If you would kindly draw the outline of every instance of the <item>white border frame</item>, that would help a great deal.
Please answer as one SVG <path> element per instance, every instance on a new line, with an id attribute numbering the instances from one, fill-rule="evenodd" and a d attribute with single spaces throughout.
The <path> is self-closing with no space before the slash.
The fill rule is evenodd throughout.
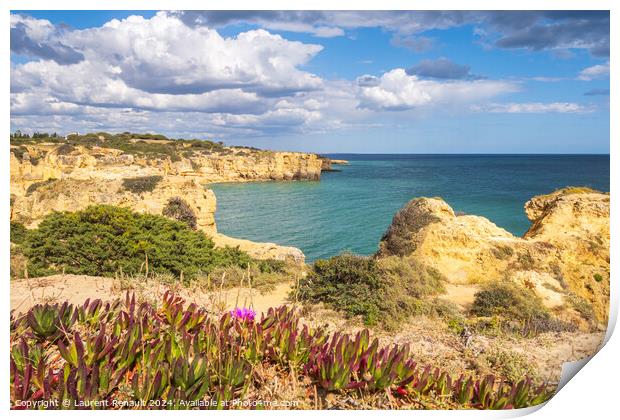
<path id="1" fill-rule="evenodd" d="M 2 73 L 5 94 L 10 94 L 9 10 L 126 10 L 229 10 L 233 9 L 250 10 L 506 10 L 611 10 L 610 36 L 612 43 L 610 60 L 611 68 L 615 69 L 618 52 L 616 41 L 620 40 L 620 2 L 609 0 L 518 0 L 506 0 L 502 2 L 485 0 L 471 0 L 466 2 L 455 0 L 383 0 L 379 2 L 364 2 L 316 0 L 299 0 L 294 2 L 282 0 L 263 0 L 260 5 L 248 0 L 230 0 L 219 4 L 189 0 L 166 1 L 162 0 L 100 1 L 57 0 L 53 2 L 42 0 L 10 0 L 3 2 L 4 12 L 0 16 L 2 31 Z M 616 335 L 612 335 L 617 318 L 618 306 L 618 268 L 611 263 L 611 310 L 605 345 L 582 370 L 574 380 L 569 381 L 567 385 L 543 407 L 498 412 L 480 411 L 390 411 L 382 414 L 405 418 L 412 416 L 423 418 L 485 418 L 514 417 L 530 413 L 536 418 L 560 417 L 571 418 L 607 418 L 616 410 L 618 388 L 617 383 L 620 377 L 620 341 Z M 618 214 L 615 198 L 618 193 L 617 182 L 620 168 L 617 164 L 619 132 L 618 128 L 619 102 L 618 80 L 612 71 L 610 78 L 610 155 L 611 229 L 611 255 L 616 255 L 618 236 Z M 5 321 L 0 323 L 3 342 L 0 351 L 0 360 L 8 367 L 8 342 L 9 332 L 8 313 L 10 305 L 9 258 L 9 208 L 5 204 L 0 211 L 0 220 L 5 220 L 0 229 L 4 239 L 0 241 L 0 250 L 3 260 L 3 293 L 1 298 L 5 312 Z M 309 411 L 251 412 L 245 411 L 208 413 L 212 416 L 272 418 L 296 417 L 309 418 L 323 414 L 331 416 L 352 416 L 369 418 L 377 416 L 380 411 L 315 412 Z M 9 158 L 8 147 L 1 147 L 0 156 L 4 173 L 0 189 L 4 203 L 8 203 L 9 189 Z M 3 396 L 0 400 L 0 408 L 9 411 L 9 375 L 7 368 L 0 378 L 0 389 Z M 3 132 L 7 135 L 10 130 L 10 118 L 9 103 L 6 96 L 1 105 L 4 117 L 2 121 Z M 48 412 L 41 414 L 46 417 L 81 418 L 85 412 Z M 146 416 L 169 416 L 164 412 L 133 411 L 123 412 L 125 416 L 146 418 Z M 10 411 L 10 415 L 15 418 L 30 418 L 35 415 L 32 411 Z M 89 416 L 110 416 L 110 412 L 91 412 Z M 187 412 L 187 416 L 205 416 L 197 412 Z"/>

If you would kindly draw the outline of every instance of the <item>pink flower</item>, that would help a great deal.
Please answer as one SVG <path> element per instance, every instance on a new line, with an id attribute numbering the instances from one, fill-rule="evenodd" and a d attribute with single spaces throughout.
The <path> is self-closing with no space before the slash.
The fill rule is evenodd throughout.
<path id="1" fill-rule="evenodd" d="M 238 307 L 233 310 L 230 313 L 232 317 L 241 321 L 244 321 L 249 322 L 254 321 L 256 314 L 256 313 L 253 309 L 249 308 L 240 308 Z"/>

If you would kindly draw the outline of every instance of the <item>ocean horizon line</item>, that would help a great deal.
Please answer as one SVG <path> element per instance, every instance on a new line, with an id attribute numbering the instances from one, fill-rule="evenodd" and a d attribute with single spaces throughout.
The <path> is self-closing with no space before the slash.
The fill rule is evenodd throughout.
<path id="1" fill-rule="evenodd" d="M 320 155 L 330 156 L 345 155 L 356 155 L 364 156 L 362 155 L 379 156 L 610 156 L 610 153 L 368 153 L 346 152 L 301 152 L 304 153 L 314 153 Z"/>

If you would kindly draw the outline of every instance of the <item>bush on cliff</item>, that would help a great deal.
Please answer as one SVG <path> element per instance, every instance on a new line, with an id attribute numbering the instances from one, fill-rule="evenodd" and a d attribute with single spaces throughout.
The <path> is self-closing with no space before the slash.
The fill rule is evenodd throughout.
<path id="1" fill-rule="evenodd" d="M 197 226 L 197 218 L 194 212 L 186 201 L 179 197 L 171 197 L 168 201 L 162 212 L 164 216 L 168 217 L 187 224 L 190 228 L 195 230 Z"/>
<path id="2" fill-rule="evenodd" d="M 11 221 L 10 224 L 10 242 L 17 245 L 21 244 L 24 240 L 28 231 L 23 224 L 17 222 Z"/>
<path id="3" fill-rule="evenodd" d="M 155 189 L 157 185 L 164 177 L 157 175 L 152 176 L 148 176 L 129 178 L 124 179 L 122 185 L 124 190 L 139 194 L 146 192 L 151 192 Z"/>
<path id="4" fill-rule="evenodd" d="M 411 254 L 415 249 L 415 243 L 413 239 L 416 233 L 428 225 L 439 221 L 439 218 L 426 210 L 425 205 L 428 199 L 414 199 L 409 202 L 401 209 L 394 216 L 391 224 L 382 237 L 379 246 L 379 250 L 378 254 L 382 256 L 389 256 L 391 255 L 404 256 Z"/>
<path id="5" fill-rule="evenodd" d="M 31 276 L 40 276 L 63 272 L 77 274 L 111 276 L 121 270 L 125 273 L 130 274 L 148 271 L 154 273 L 166 273 L 178 276 L 182 273 L 187 281 L 202 273 L 208 273 L 216 267 L 227 266 L 246 267 L 251 260 L 247 254 L 235 248 L 214 248 L 213 242 L 202 232 L 194 231 L 185 224 L 162 216 L 134 213 L 127 209 L 99 204 L 78 212 L 56 212 L 47 216 L 36 229 L 28 231 L 22 245 L 24 253 L 28 260 L 28 271 Z"/>
<path id="6" fill-rule="evenodd" d="M 545 308 L 540 297 L 539 297 L 531 290 L 523 287 L 519 287 L 512 282 L 508 281 L 486 283 L 480 291 L 476 293 L 474 302 L 472 306 L 472 312 L 478 316 L 487 316 L 502 315 L 512 319 L 516 319 L 521 320 L 535 318 L 545 318 L 549 316 L 548 312 Z"/>
<path id="7" fill-rule="evenodd" d="M 398 284 L 406 291 L 407 295 L 419 298 L 444 292 L 445 290 L 443 285 L 445 280 L 442 274 L 432 267 L 428 267 L 411 258 L 392 257 L 378 259 L 378 264 L 383 275 L 388 283 L 393 284 Z"/>
<path id="8" fill-rule="evenodd" d="M 374 259 L 347 254 L 343 254 L 326 260 L 319 260 L 314 263 L 313 271 L 304 279 L 300 283 L 298 298 L 315 303 L 322 302 L 333 309 L 342 311 L 351 316 L 360 315 L 364 318 L 365 323 L 371 325 L 376 324 L 383 309 L 383 300 L 381 295 L 384 289 L 380 279 L 379 270 Z"/>
<path id="9" fill-rule="evenodd" d="M 571 324 L 559 320 L 553 316 L 544 305 L 542 299 L 532 290 L 520 286 L 510 281 L 489 282 L 476 294 L 471 309 L 472 314 L 481 317 L 490 317 L 494 318 L 493 324 L 502 330 L 520 333 L 524 335 L 531 335 L 548 331 L 561 331 L 572 330 L 576 327 Z"/>
<path id="10" fill-rule="evenodd" d="M 10 135 L 10 145 L 23 147 L 13 147 L 11 151 L 21 160 L 25 149 L 22 145 L 29 144 L 52 143 L 61 144 L 63 149 L 57 149 L 57 153 L 66 154 L 72 151 L 68 148 L 78 145 L 88 148 L 96 146 L 121 150 L 125 153 L 150 158 L 169 158 L 173 161 L 177 161 L 183 156 L 192 156 L 195 152 L 202 153 L 214 153 L 223 154 L 232 153 L 232 150 L 221 142 L 215 142 L 207 140 L 200 140 L 168 139 L 165 135 L 146 133 L 131 133 L 127 132 L 114 134 L 104 132 L 80 134 L 72 134 L 66 138 L 46 133 L 39 133 L 33 137 L 19 132 Z"/>
<path id="11" fill-rule="evenodd" d="M 55 183 L 58 180 L 54 178 L 50 178 L 48 179 L 43 181 L 35 182 L 28 186 L 26 190 L 26 196 L 29 196 L 39 189 L 50 185 Z"/>
<path id="12" fill-rule="evenodd" d="M 316 303 L 322 302 L 331 308 L 345 313 L 350 316 L 362 316 L 367 325 L 379 324 L 390 330 L 411 315 L 434 313 L 431 300 L 421 298 L 441 291 L 443 279 L 437 272 L 427 269 L 409 258 L 394 258 L 378 259 L 358 256 L 350 254 L 343 254 L 326 260 L 316 261 L 310 274 L 300 282 L 297 295 L 300 300 Z"/>

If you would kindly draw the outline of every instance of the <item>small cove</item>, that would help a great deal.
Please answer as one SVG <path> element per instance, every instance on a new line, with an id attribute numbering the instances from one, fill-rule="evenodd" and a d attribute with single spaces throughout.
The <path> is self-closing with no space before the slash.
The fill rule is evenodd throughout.
<path id="1" fill-rule="evenodd" d="M 609 155 L 357 155 L 337 154 L 329 157 L 348 160 L 350 164 L 336 167 L 341 172 L 324 172 L 320 181 L 289 181 L 215 184 L 210 185 L 217 197 L 216 221 L 219 232 L 235 237 L 298 247 L 305 253 L 307 262 L 336 255 L 344 251 L 367 255 L 376 251 L 379 240 L 389 225 L 395 212 L 411 199 L 420 196 L 441 197 L 457 211 L 486 217 L 501 227 L 517 235 L 524 234 L 530 225 L 522 207 L 532 196 L 551 192 L 556 189 L 570 185 L 585 186 L 609 192 Z"/>

